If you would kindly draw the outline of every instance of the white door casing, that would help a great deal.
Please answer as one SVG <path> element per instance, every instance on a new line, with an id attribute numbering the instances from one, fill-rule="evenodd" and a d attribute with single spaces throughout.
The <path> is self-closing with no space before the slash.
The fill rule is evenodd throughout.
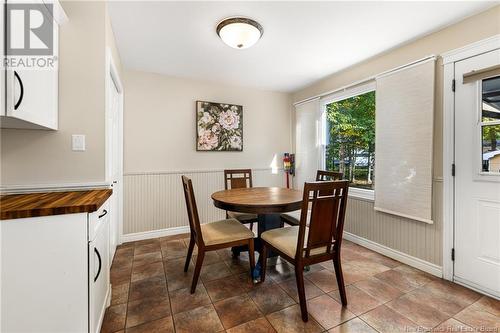
<path id="1" fill-rule="evenodd" d="M 0 116 L 5 116 L 5 95 L 6 91 L 5 90 L 5 71 L 4 64 L 5 60 L 4 37 L 4 28 L 5 30 L 4 24 L 0 24 L 0 58 L 1 62 L 0 65 Z M 5 1 L 0 1 L 0 17 L 4 18 L 5 5 Z"/>
<path id="2" fill-rule="evenodd" d="M 106 92 L 107 105 L 106 110 L 106 179 L 111 185 L 113 189 L 113 194 L 110 201 L 110 261 L 113 258 L 116 247 L 121 241 L 123 222 L 123 159 L 123 88 L 109 49 L 107 51 Z"/>
<path id="3" fill-rule="evenodd" d="M 454 243 L 455 255 L 453 279 L 467 285 L 496 297 L 500 297 L 500 173 L 482 173 L 481 168 L 481 162 L 482 150 L 479 125 L 482 107 L 481 80 L 463 84 L 463 74 L 500 64 L 500 50 L 495 50 L 459 61 L 454 63 L 455 91 L 455 152 L 455 180 Z"/>

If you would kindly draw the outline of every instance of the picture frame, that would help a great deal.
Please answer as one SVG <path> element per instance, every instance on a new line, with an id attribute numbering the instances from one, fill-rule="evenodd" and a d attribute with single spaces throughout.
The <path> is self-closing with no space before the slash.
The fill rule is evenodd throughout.
<path id="1" fill-rule="evenodd" d="M 229 103 L 221 103 L 205 101 L 196 101 L 196 151 L 243 151 L 243 106 Z"/>

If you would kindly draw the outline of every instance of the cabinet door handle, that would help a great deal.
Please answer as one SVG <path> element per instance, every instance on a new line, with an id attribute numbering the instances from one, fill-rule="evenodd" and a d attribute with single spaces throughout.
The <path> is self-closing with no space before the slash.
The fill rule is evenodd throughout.
<path id="1" fill-rule="evenodd" d="M 21 103 L 23 99 L 24 95 L 24 88 L 23 83 L 20 77 L 16 71 L 14 71 L 14 73 L 15 79 L 16 77 L 19 82 L 20 86 L 20 95 L 19 100 L 15 103 L 14 108 L 14 110 L 17 110 Z"/>
<path id="2" fill-rule="evenodd" d="M 94 248 L 94 251 L 97 256 L 99 261 L 99 265 L 97 274 L 94 278 L 94 282 L 96 282 L 100 274 L 102 266 L 102 262 L 100 254 L 98 250 L 96 249 L 98 248 Z"/>
<path id="3" fill-rule="evenodd" d="M 98 216 L 99 219 L 103 217 L 108 213 L 106 209 L 104 209 L 102 214 Z"/>

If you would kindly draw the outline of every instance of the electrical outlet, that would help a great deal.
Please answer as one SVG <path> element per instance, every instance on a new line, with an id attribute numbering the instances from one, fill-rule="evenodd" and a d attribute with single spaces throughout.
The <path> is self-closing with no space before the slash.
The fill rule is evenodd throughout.
<path id="1" fill-rule="evenodd" d="M 85 151 L 85 135 L 72 135 L 72 150 L 75 151 Z"/>

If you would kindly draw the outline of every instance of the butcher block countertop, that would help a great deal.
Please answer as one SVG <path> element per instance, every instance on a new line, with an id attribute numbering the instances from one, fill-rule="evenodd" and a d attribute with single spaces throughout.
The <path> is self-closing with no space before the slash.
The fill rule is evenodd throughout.
<path id="1" fill-rule="evenodd" d="M 0 195 L 0 220 L 45 216 L 67 214 L 82 213 L 86 212 L 90 213 L 99 209 L 112 194 L 112 189 L 100 189 L 96 190 L 57 192 L 48 192 Z"/>

